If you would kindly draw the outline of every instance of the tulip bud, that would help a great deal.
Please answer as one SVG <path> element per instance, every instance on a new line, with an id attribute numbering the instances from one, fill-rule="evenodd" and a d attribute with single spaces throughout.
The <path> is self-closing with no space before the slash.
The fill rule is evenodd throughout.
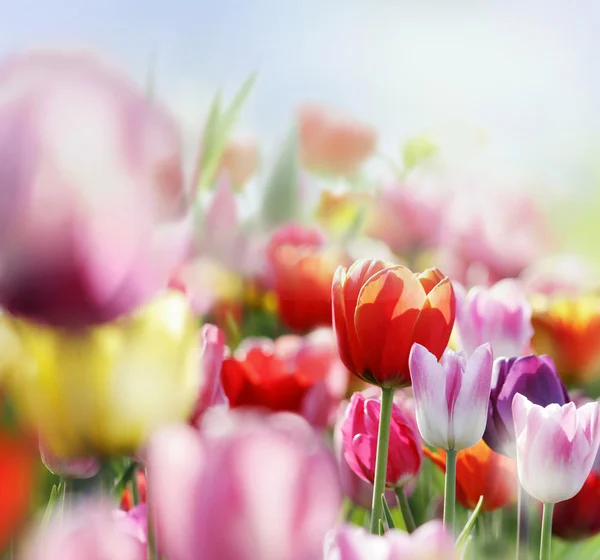
<path id="1" fill-rule="evenodd" d="M 429 521 L 410 534 L 394 530 L 386 532 L 384 536 L 372 535 L 362 528 L 352 525 L 341 525 L 327 534 L 325 541 L 325 560 L 390 560 L 394 560 L 402 558 L 418 560 L 456 560 L 457 556 L 452 536 L 444 529 L 442 523 L 438 521 Z"/>
<path id="2" fill-rule="evenodd" d="M 562 406 L 554 403 L 544 407 L 533 404 L 524 395 L 516 394 L 513 401 L 512 409 L 516 435 L 517 459 L 518 472 L 521 485 L 530 495 L 541 502 L 554 504 L 571 498 L 580 491 L 593 466 L 600 444 L 600 403 L 596 402 L 586 404 L 577 409 L 574 403 L 568 403 Z"/>
<path id="3" fill-rule="evenodd" d="M 448 349 L 444 354 L 440 364 L 433 354 L 419 344 L 415 344 L 410 354 L 410 365 L 418 426 L 421 434 L 427 444 L 447 450 L 458 450 L 470 448 L 480 440 L 485 429 L 492 374 L 493 357 L 490 345 L 485 344 L 476 349 L 468 359 L 464 353 L 456 353 Z"/>
<path id="4" fill-rule="evenodd" d="M 340 358 L 349 370 L 370 383 L 384 387 L 398 387 L 410 385 L 409 358 L 410 348 L 416 343 L 422 344 L 439 359 L 447 346 L 454 322 L 455 312 L 455 297 L 451 282 L 436 269 L 430 269 L 418 275 L 414 274 L 407 268 L 380 261 L 358 260 L 347 270 L 342 267 L 337 269 L 332 285 L 334 326 L 336 333 Z"/>
<path id="5" fill-rule="evenodd" d="M 69 478 L 86 479 L 94 477 L 100 470 L 100 464 L 97 459 L 93 457 L 85 458 L 65 459 L 53 454 L 51 450 L 40 440 L 39 447 L 41 459 L 48 470 L 57 476 L 65 478 Z"/>
<path id="6" fill-rule="evenodd" d="M 483 437 L 487 444 L 495 451 L 515 459 L 517 454 L 515 443 L 516 438 L 512 410 L 512 403 L 515 395 L 519 393 L 527 397 L 532 403 L 542 406 L 546 406 L 553 403 L 563 405 L 570 401 L 565 387 L 558 377 L 553 361 L 547 356 L 531 356 L 521 358 L 497 359 L 494 363 L 492 377 L 492 383 L 488 411 L 488 420 Z"/>
<path id="7" fill-rule="evenodd" d="M 490 341 L 495 357 L 510 357 L 523 355 L 527 350 L 533 331 L 531 324 L 531 307 L 519 285 L 513 279 L 507 279 L 499 282 L 488 289 L 481 287 L 474 287 L 467 292 L 461 287 L 456 290 L 457 296 L 457 314 L 456 321 L 463 350 L 469 355 L 480 345 Z"/>
<path id="8" fill-rule="evenodd" d="M 191 232 L 190 201 L 184 185 L 179 133 L 173 118 L 126 76 L 87 54 L 45 51 L 34 51 L 8 58 L 0 67 L 0 236 L 0 304 L 11 313 L 58 326 L 77 327 L 110 321 L 135 309 L 165 288 L 174 270 L 186 258 Z"/>
<path id="9" fill-rule="evenodd" d="M 354 393 L 351 398 L 341 428 L 343 437 L 344 457 L 353 472 L 373 485 L 375 473 L 375 461 L 378 439 L 378 429 L 381 404 L 377 398 L 366 398 L 362 393 Z M 387 488 L 403 487 L 419 473 L 422 461 L 422 447 L 416 423 L 412 415 L 402 410 L 397 404 L 393 403 L 392 408 L 389 449 L 386 478 Z"/>
<path id="10" fill-rule="evenodd" d="M 200 433 L 184 426 L 166 428 L 156 435 L 148 449 L 148 477 L 149 499 L 157 520 L 157 537 L 165 556 L 171 560 L 188 560 L 229 558 L 239 560 L 316 560 L 322 557 L 322 544 L 325 533 L 335 525 L 341 501 L 338 476 L 333 457 L 307 423 L 295 414 L 278 414 L 266 416 L 229 411 L 226 416 L 217 410 L 206 417 Z"/>
<path id="11" fill-rule="evenodd" d="M 7 384 L 19 414 L 37 427 L 40 437 L 52 454 L 65 459 L 133 453 L 144 443 L 151 432 L 162 424 L 186 420 L 191 414 L 201 383 L 198 373 L 199 354 L 196 320 L 189 308 L 186 298 L 180 292 L 168 292 L 134 314 L 113 323 L 82 330 L 68 330 L 54 329 L 20 319 L 4 316 L 5 324 L 14 331 L 21 345 L 21 357 L 18 363 L 7 372 Z"/>

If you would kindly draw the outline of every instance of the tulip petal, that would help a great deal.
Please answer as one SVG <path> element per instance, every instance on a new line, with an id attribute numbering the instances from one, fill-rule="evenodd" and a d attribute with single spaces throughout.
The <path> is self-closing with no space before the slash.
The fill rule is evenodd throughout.
<path id="1" fill-rule="evenodd" d="M 337 268 L 332 281 L 332 308 L 333 328 L 336 334 L 337 346 L 338 352 L 341 360 L 350 372 L 358 373 L 353 361 L 350 346 L 349 334 L 347 325 L 346 308 L 344 298 L 344 284 L 346 280 L 346 269 L 341 266 Z"/>
<path id="2" fill-rule="evenodd" d="M 437 268 L 430 268 L 421 273 L 417 275 L 417 278 L 423 287 L 427 295 L 433 290 L 433 288 L 446 278 Z"/>
<path id="3" fill-rule="evenodd" d="M 409 360 L 416 410 L 417 423 L 422 437 L 430 445 L 444 449 L 448 448 L 448 430 L 449 418 L 445 392 L 446 384 L 446 373 L 435 357 L 423 346 L 416 344 L 412 348 Z"/>
<path id="4" fill-rule="evenodd" d="M 487 420 L 493 361 L 491 345 L 487 343 L 478 348 L 468 360 L 463 374 L 461 388 L 451 413 L 455 449 L 466 449 L 476 444 L 481 438 L 484 432 Z"/>
<path id="5" fill-rule="evenodd" d="M 421 344 L 430 350 L 439 360 L 448 344 L 454 323 L 456 310 L 456 299 L 450 279 L 446 278 L 431 290 L 427 295 L 421 311 L 414 326 L 413 337 L 413 342 Z"/>
<path id="6" fill-rule="evenodd" d="M 421 308 L 425 299 L 424 289 L 410 270 L 400 265 L 380 271 L 365 282 L 359 294 L 355 315 L 356 330 L 365 359 L 365 366 L 376 378 L 379 383 L 392 386 L 397 383 L 397 378 L 404 378 L 403 383 L 408 385 L 408 357 L 412 341 L 412 333 Z"/>

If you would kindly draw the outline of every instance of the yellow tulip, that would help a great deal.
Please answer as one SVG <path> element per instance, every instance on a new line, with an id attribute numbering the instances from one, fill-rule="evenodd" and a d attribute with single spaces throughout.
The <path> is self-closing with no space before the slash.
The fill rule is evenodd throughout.
<path id="1" fill-rule="evenodd" d="M 38 429 L 45 444 L 57 455 L 65 458 L 95 455 L 105 456 L 133 452 L 141 446 L 153 430 L 162 424 L 186 420 L 191 412 L 200 388 L 198 329 L 185 297 L 177 292 L 169 292 L 132 314 L 112 323 L 82 330 L 60 330 L 8 316 L 3 317 L 4 327 L 15 335 L 20 344 L 19 357 L 8 369 L 5 380 L 18 412 Z"/>

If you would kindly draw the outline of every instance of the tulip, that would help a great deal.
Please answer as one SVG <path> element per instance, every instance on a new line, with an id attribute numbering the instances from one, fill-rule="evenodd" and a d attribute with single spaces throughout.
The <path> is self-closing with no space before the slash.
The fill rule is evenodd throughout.
<path id="1" fill-rule="evenodd" d="M 144 469 L 138 469 L 135 478 L 130 482 L 137 485 L 137 493 L 139 497 L 140 504 L 146 504 L 147 483 Z M 132 490 L 130 488 L 126 487 L 123 492 L 121 500 L 120 507 L 123 511 L 128 512 L 138 506 L 136 506 Z"/>
<path id="2" fill-rule="evenodd" d="M 110 321 L 145 303 L 166 287 L 170 277 L 187 255 L 191 233 L 190 198 L 184 186 L 180 135 L 173 119 L 126 76 L 87 54 L 52 51 L 33 51 L 8 58 L 0 66 L 0 188 L 0 305 L 14 314 L 57 326 L 78 327 Z"/>
<path id="3" fill-rule="evenodd" d="M 513 421 L 512 404 L 514 396 L 519 393 L 525 396 L 533 403 L 542 406 L 546 406 L 555 403 L 559 405 L 563 405 L 571 401 L 563 384 L 558 378 L 553 361 L 547 356 L 536 356 L 532 355 L 520 358 L 499 358 L 494 363 L 492 378 L 492 383 L 488 411 L 488 420 L 483 437 L 485 441 L 494 451 L 515 459 L 517 455 L 515 429 Z"/>
<path id="4" fill-rule="evenodd" d="M 53 454 L 41 440 L 39 446 L 41 459 L 48 470 L 57 476 L 64 478 L 86 479 L 94 477 L 100 470 L 100 463 L 95 457 L 86 457 L 71 459 L 65 459 Z"/>
<path id="5" fill-rule="evenodd" d="M 201 433 L 183 425 L 165 428 L 154 437 L 148 449 L 148 479 L 151 503 L 157 520 L 157 537 L 165 556 L 171 560 L 246 560 L 314 560 L 322 558 L 322 545 L 326 532 L 335 526 L 341 501 L 338 477 L 333 457 L 307 423 L 298 416 L 285 413 L 266 416 L 231 411 L 224 415 L 218 409 L 205 417 Z"/>
<path id="6" fill-rule="evenodd" d="M 269 339 L 246 339 L 238 348 L 233 356 L 224 360 L 221 375 L 223 386 L 231 408 L 244 407 L 257 407 L 275 411 L 289 411 L 301 414 L 317 427 L 327 427 L 346 391 L 348 375 L 336 354 L 332 332 L 326 329 L 316 331 L 305 337 L 294 335 L 285 335 L 273 341 Z"/>
<path id="7" fill-rule="evenodd" d="M 225 147 L 219 163 L 219 173 L 221 176 L 226 175 L 233 185 L 239 188 L 245 184 L 256 171 L 258 163 L 258 152 L 256 142 L 250 138 L 234 138 L 229 141 Z"/>
<path id="8" fill-rule="evenodd" d="M 0 432 L 0 497 L 0 552 L 4 549 L 15 532 L 24 520 L 29 510 L 35 483 L 35 471 L 36 461 L 35 450 L 28 440 L 22 436 L 9 433 L 4 428 Z"/>
<path id="9" fill-rule="evenodd" d="M 490 288 L 475 287 L 466 292 L 461 288 L 457 289 L 457 312 L 456 323 L 460 336 L 462 348 L 467 354 L 471 354 L 477 347 L 486 342 L 490 341 L 495 357 L 510 357 L 523 355 L 527 350 L 533 331 L 531 324 L 531 307 L 518 283 L 511 279 L 504 279 Z"/>
<path id="10" fill-rule="evenodd" d="M 410 348 L 416 343 L 421 343 L 439 359 L 447 346 L 453 326 L 455 314 L 455 297 L 451 282 L 436 269 L 430 269 L 418 275 L 414 274 L 407 268 L 380 261 L 358 260 L 347 270 L 342 267 L 337 269 L 332 285 L 333 317 L 340 357 L 349 370 L 368 382 L 383 387 L 397 387 L 410 385 L 411 379 L 408 365 Z"/>
<path id="11" fill-rule="evenodd" d="M 162 424 L 185 420 L 191 414 L 200 384 L 198 373 L 199 353 L 196 322 L 183 295 L 178 292 L 168 292 L 137 312 L 114 323 L 78 331 L 53 329 L 23 320 L 5 316 L 5 324 L 20 338 L 22 359 L 7 374 L 7 384 L 14 398 L 17 410 L 23 418 L 33 423 L 51 453 L 65 459 L 104 455 L 133 453 L 143 444 L 151 432 Z"/>
<path id="12" fill-rule="evenodd" d="M 482 510 L 486 512 L 493 511 L 514 503 L 516 499 L 517 479 L 516 461 L 494 452 L 486 444 L 482 439 L 475 446 L 457 452 L 456 479 L 456 497 L 458 502 L 467 509 L 474 510 L 481 496 L 483 496 Z M 444 450 L 433 452 L 425 447 L 424 452 L 444 473 L 446 469 L 446 454 Z"/>
<path id="13" fill-rule="evenodd" d="M 556 504 L 554 510 L 552 530 L 554 534 L 564 539 L 574 540 L 586 538 L 600 533 L 600 470 L 597 457 L 596 462 L 581 489 L 574 497 Z"/>
<path id="14" fill-rule="evenodd" d="M 221 379 L 221 369 L 225 354 L 224 334 L 216 325 L 206 324 L 201 328 L 200 335 L 200 341 L 202 352 L 200 367 L 201 390 L 191 417 L 191 423 L 197 425 L 203 415 L 209 407 L 213 406 L 228 405 L 228 401 L 224 391 Z"/>
<path id="15" fill-rule="evenodd" d="M 329 532 L 325 540 L 324 560 L 396 560 L 401 558 L 405 560 L 456 560 L 457 558 L 452 537 L 438 521 L 431 521 L 418 528 L 412 535 L 395 530 L 388 531 L 384 536 L 371 535 L 362 528 L 354 525 L 341 525 Z"/>
<path id="16" fill-rule="evenodd" d="M 468 360 L 464 353 L 456 353 L 448 349 L 444 354 L 440 364 L 432 353 L 418 343 L 413 346 L 410 356 L 410 365 L 418 426 L 423 439 L 430 445 L 447 450 L 444 502 L 444 524 L 454 532 L 457 451 L 474 446 L 481 438 L 485 429 L 492 374 L 493 356 L 490 344 L 486 343 L 475 350 Z"/>
<path id="17" fill-rule="evenodd" d="M 283 323 L 296 332 L 304 333 L 320 326 L 330 326 L 332 322 L 331 285 L 335 270 L 342 260 L 340 256 L 325 252 L 324 247 L 325 241 L 317 230 L 305 229 L 287 225 L 274 233 L 267 249 L 270 278 L 277 300 L 277 309 Z"/>
<path id="18" fill-rule="evenodd" d="M 376 451 L 381 402 L 375 398 L 366 398 L 362 393 L 355 393 L 351 398 L 341 426 L 343 437 L 344 457 L 354 473 L 366 481 L 374 484 Z M 386 475 L 386 487 L 391 488 L 402 487 L 418 475 L 421 467 L 422 457 L 421 441 L 414 416 L 394 403 L 392 407 L 392 413 L 389 454 Z"/>
<path id="19" fill-rule="evenodd" d="M 542 294 L 546 296 L 568 296 L 575 299 L 582 294 L 591 292 L 596 288 L 598 270 L 587 260 L 580 255 L 570 254 L 558 255 L 538 260 L 533 263 L 523 271 L 520 277 L 527 292 L 531 294 Z"/>
<path id="20" fill-rule="evenodd" d="M 577 409 L 574 403 L 568 403 L 562 406 L 554 403 L 544 407 L 531 403 L 524 395 L 516 394 L 512 405 L 513 417 L 517 439 L 517 464 L 520 483 L 529 494 L 544 503 L 542 524 L 540 560 L 550 559 L 551 532 L 554 504 L 572 498 L 580 491 L 590 473 L 600 446 L 600 402 L 588 403 Z"/>
<path id="21" fill-rule="evenodd" d="M 360 165 L 374 150 L 376 142 L 376 131 L 371 127 L 352 120 L 348 117 L 334 114 L 333 112 L 319 106 L 303 106 L 299 113 L 300 158 L 305 167 L 313 171 L 341 175 L 351 175 L 357 172 Z"/>
<path id="22" fill-rule="evenodd" d="M 600 371 L 600 296 L 590 296 L 574 298 L 563 296 L 550 298 L 538 296 L 533 299 L 533 310 L 532 321 L 534 332 L 531 345 L 537 353 L 546 353 L 552 357 L 555 362 L 560 376 L 566 383 L 580 383 L 595 379 Z"/>
<path id="23" fill-rule="evenodd" d="M 107 559 L 146 560 L 146 534 L 143 528 L 145 512 L 142 508 L 130 515 L 113 510 L 109 503 L 88 501 L 79 504 L 75 507 L 64 512 L 62 517 L 53 518 L 48 525 L 42 524 L 26 547 L 22 560 L 103 560 Z"/>
<path id="24" fill-rule="evenodd" d="M 448 450 L 458 450 L 470 448 L 481 439 L 486 425 L 492 373 L 493 357 L 490 345 L 485 344 L 476 349 L 468 359 L 464 353 L 457 353 L 447 349 L 439 364 L 434 355 L 419 344 L 415 344 L 410 354 L 410 364 L 418 427 L 423 438 L 429 445 Z"/>

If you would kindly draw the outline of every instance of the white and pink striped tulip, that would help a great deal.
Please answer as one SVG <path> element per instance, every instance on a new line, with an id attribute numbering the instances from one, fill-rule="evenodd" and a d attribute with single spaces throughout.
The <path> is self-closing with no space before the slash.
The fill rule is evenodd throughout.
<path id="1" fill-rule="evenodd" d="M 521 485 L 531 496 L 544 503 L 557 503 L 571 498 L 577 494 L 582 487 L 592 468 L 600 445 L 600 403 L 596 402 L 588 403 L 577 409 L 575 404 L 571 402 L 564 405 L 552 404 L 545 407 L 534 404 L 518 392 L 513 399 L 512 409 L 517 441 L 517 459 L 518 473 Z"/>
<path id="2" fill-rule="evenodd" d="M 486 343 L 476 349 L 469 358 L 463 353 L 457 353 L 447 348 L 439 363 L 433 354 L 420 344 L 414 344 L 409 357 L 410 370 L 413 386 L 417 422 L 422 438 L 430 445 L 444 449 L 462 450 L 474 446 L 481 438 L 486 427 L 488 406 L 491 386 L 493 355 L 490 344 Z"/>

